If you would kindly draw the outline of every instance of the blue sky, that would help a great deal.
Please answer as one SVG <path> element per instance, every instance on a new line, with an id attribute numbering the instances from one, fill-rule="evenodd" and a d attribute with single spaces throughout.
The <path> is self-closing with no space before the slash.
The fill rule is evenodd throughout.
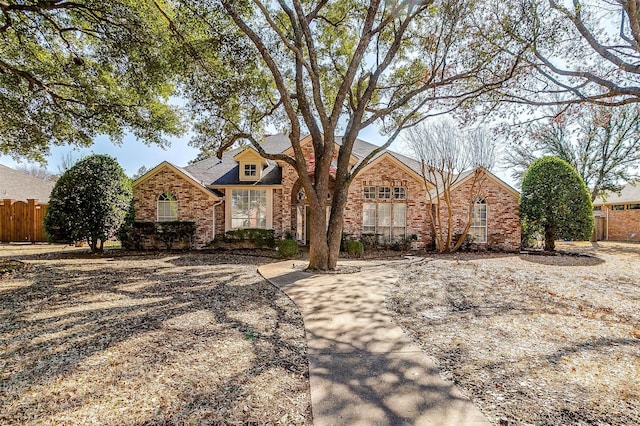
<path id="1" fill-rule="evenodd" d="M 116 158 L 129 176 L 135 174 L 142 165 L 150 169 L 164 160 L 168 161 L 179 166 L 183 166 L 196 157 L 199 151 L 188 144 L 190 139 L 189 134 L 179 138 L 170 138 L 171 146 L 165 150 L 155 145 L 145 145 L 132 135 L 127 135 L 120 146 L 112 144 L 107 136 L 96 137 L 93 147 L 80 149 L 69 146 L 58 146 L 51 148 L 51 153 L 47 158 L 47 169 L 56 174 L 63 157 L 69 153 L 76 159 L 91 154 L 107 154 Z M 373 126 L 361 133 L 360 138 L 375 144 L 382 144 L 384 140 Z M 7 156 L 0 156 L 0 164 L 14 168 L 21 164 L 32 164 L 27 162 L 20 163 Z M 401 146 L 396 143 L 391 149 L 401 152 Z"/>

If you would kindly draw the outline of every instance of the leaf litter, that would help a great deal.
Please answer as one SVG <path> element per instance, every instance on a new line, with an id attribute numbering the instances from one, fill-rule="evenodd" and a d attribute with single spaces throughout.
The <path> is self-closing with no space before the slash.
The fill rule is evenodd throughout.
<path id="1" fill-rule="evenodd" d="M 71 253 L 48 253 L 39 246 L 37 253 L 19 252 L 28 266 L 0 282 L 0 424 L 51 425 L 99 424 L 103 425 L 234 424 L 311 424 L 311 415 L 306 348 L 302 319 L 293 302 L 257 274 L 256 266 L 271 259 L 213 253 L 147 254 L 93 257 Z"/>
<path id="2" fill-rule="evenodd" d="M 589 243 L 561 243 L 560 248 L 583 256 L 568 255 L 546 256 L 491 254 L 466 254 L 431 256 L 414 261 L 400 272 L 402 278 L 389 290 L 387 302 L 396 319 L 413 337 L 423 349 L 437 360 L 444 376 L 455 381 L 481 409 L 495 425 L 617 425 L 640 424 L 640 254 L 640 244 L 599 242 L 593 245 Z"/>

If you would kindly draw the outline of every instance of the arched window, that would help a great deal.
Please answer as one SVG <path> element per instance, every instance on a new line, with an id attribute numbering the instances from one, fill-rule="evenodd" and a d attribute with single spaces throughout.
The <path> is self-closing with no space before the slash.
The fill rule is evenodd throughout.
<path id="1" fill-rule="evenodd" d="M 157 221 L 160 222 L 177 221 L 178 217 L 177 200 L 174 194 L 170 192 L 166 192 L 161 194 L 158 198 L 157 205 Z"/>
<path id="2" fill-rule="evenodd" d="M 477 243 L 487 243 L 487 204 L 485 198 L 479 198 L 474 204 L 472 212 L 472 222 L 471 227 L 469 231 L 469 235 L 473 237 L 473 241 Z"/>

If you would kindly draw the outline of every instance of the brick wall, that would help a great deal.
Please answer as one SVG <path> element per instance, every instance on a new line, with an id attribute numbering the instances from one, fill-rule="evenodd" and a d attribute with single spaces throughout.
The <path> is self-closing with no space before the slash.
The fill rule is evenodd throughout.
<path id="1" fill-rule="evenodd" d="M 418 237 L 416 245 L 421 248 L 429 245 L 431 241 L 431 230 L 428 217 L 426 192 L 424 188 L 424 184 L 402 168 L 394 161 L 388 158 L 384 158 L 355 177 L 349 189 L 348 196 L 348 202 L 345 208 L 344 232 L 353 234 L 357 237 L 361 236 L 362 224 L 362 206 L 364 202 L 387 203 L 395 203 L 404 202 L 407 206 L 406 215 L 407 236 L 414 234 Z M 399 200 L 384 200 L 374 199 L 370 200 L 364 199 L 363 186 L 370 186 L 405 187 L 407 199 L 403 201 Z"/>
<path id="2" fill-rule="evenodd" d="M 604 206 L 604 209 L 608 209 L 608 240 L 629 241 L 640 241 L 640 210 L 610 210 L 608 206 Z M 603 211 L 604 215 L 606 215 L 607 211 Z"/>
<path id="3" fill-rule="evenodd" d="M 481 180 L 479 196 L 485 199 L 487 207 L 487 240 L 486 247 L 497 250 L 514 251 L 519 249 L 521 241 L 521 229 L 519 215 L 519 199 L 515 197 L 501 185 L 489 177 Z M 467 223 L 469 217 L 468 210 L 470 195 L 476 193 L 473 187 L 473 177 L 453 190 L 451 195 L 454 214 L 454 234 L 462 232 Z M 441 205 L 441 214 L 445 214 L 443 205 Z"/>
<path id="4" fill-rule="evenodd" d="M 214 206 L 215 201 L 204 193 L 190 181 L 167 167 L 134 188 L 134 196 L 137 221 L 157 221 L 157 200 L 159 195 L 165 192 L 172 192 L 176 197 L 178 204 L 178 220 L 196 222 L 195 248 L 201 248 L 210 243 L 214 236 L 213 229 Z M 215 210 L 222 210 L 224 206 L 218 206 Z M 218 213 L 215 220 L 218 222 Z M 221 229 L 224 230 L 224 223 Z"/>

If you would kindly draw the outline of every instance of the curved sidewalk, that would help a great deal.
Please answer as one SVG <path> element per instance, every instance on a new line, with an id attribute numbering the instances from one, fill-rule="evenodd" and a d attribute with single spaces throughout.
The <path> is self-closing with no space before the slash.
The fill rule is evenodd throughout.
<path id="1" fill-rule="evenodd" d="M 409 424 L 432 425 L 488 425 L 486 418 L 453 384 L 442 379 L 433 361 L 416 346 L 393 321 L 384 304 L 387 286 L 399 279 L 396 270 L 402 267 L 403 261 L 379 263 L 367 262 L 341 262 L 340 265 L 358 265 L 362 271 L 352 274 L 310 274 L 300 269 L 307 264 L 300 261 L 287 261 L 260 266 L 259 274 L 283 290 L 296 304 L 303 315 L 308 349 L 312 411 L 315 425 L 388 425 Z"/>

